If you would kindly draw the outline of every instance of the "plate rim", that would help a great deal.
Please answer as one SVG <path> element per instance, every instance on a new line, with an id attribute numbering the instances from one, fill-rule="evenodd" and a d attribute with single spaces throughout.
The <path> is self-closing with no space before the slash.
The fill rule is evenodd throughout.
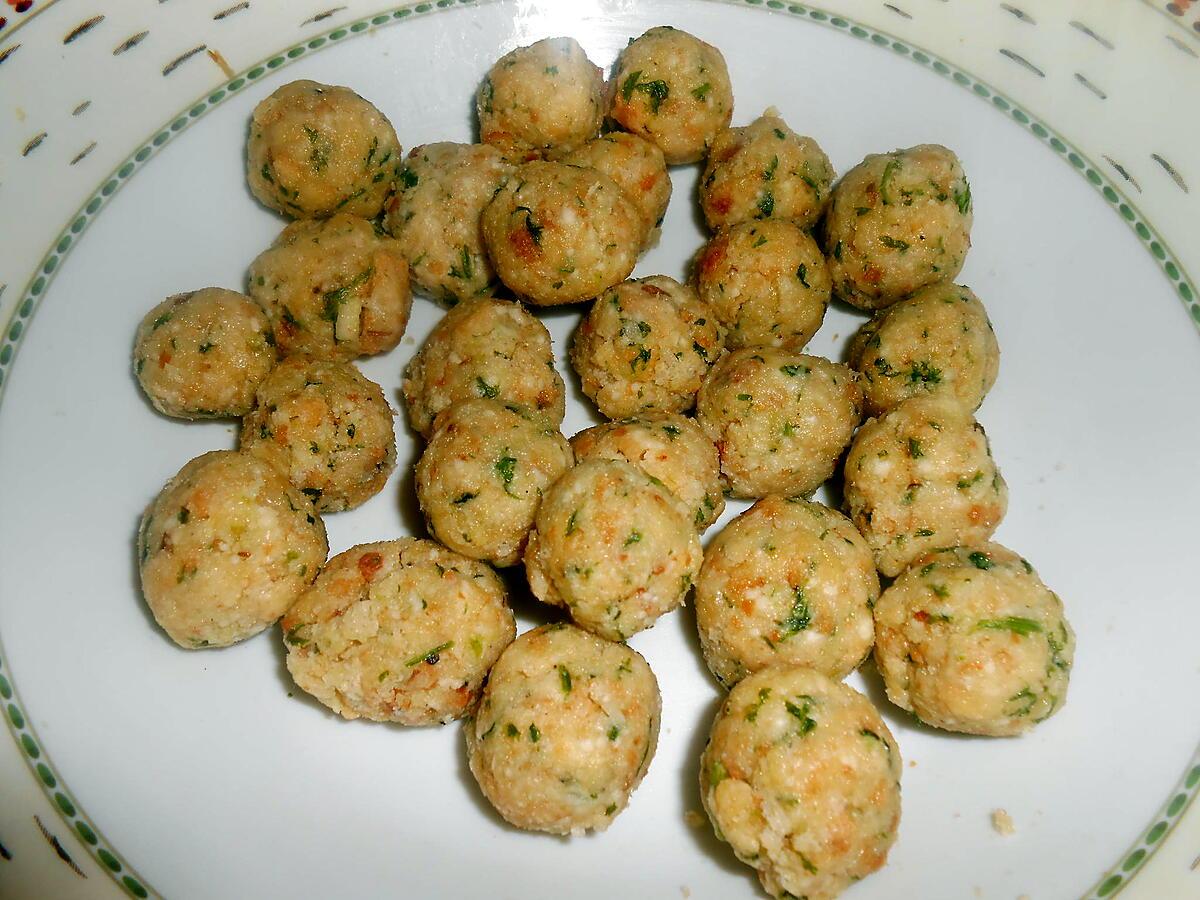
<path id="1" fill-rule="evenodd" d="M 338 25 L 259 59 L 188 103 L 145 138 L 92 189 L 53 240 L 25 284 L 0 334 L 0 405 L 27 327 L 71 249 L 120 188 L 166 145 L 204 115 L 261 78 L 305 56 L 369 32 L 444 11 L 495 5 L 505 0 L 412 0 Z M 1133 200 L 1080 149 L 994 86 L 915 42 L 817 6 L 774 0 L 691 0 L 790 16 L 835 32 L 839 31 L 924 67 L 985 102 L 1048 147 L 1099 194 L 1136 237 L 1174 289 L 1194 328 L 1200 333 L 1200 291 L 1167 242 L 1149 222 Z M 41 792 L 54 811 L 119 889 L 140 900 L 160 895 L 116 849 L 78 803 L 39 740 L 19 696 L 0 633 L 0 689 L 6 728 Z M 1082 894 L 1083 900 L 1108 900 L 1133 881 L 1200 796 L 1200 745 L 1165 800 L 1121 856 Z"/>

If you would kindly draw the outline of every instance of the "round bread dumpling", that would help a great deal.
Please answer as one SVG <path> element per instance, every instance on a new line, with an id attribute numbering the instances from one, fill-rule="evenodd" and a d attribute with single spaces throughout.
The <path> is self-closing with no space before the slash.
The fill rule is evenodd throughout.
<path id="1" fill-rule="evenodd" d="M 699 539 L 690 519 L 681 511 L 678 499 L 635 466 L 623 461 L 588 459 L 564 474 L 544 495 L 523 556 L 531 591 L 542 602 L 566 608 L 576 624 L 609 640 L 623 640 L 653 625 L 660 616 L 683 604 L 703 561 Z"/>
<path id="2" fill-rule="evenodd" d="M 332 558 L 314 583 L 287 612 L 281 622 L 287 654 L 286 665 L 297 685 L 343 717 L 418 726 L 445 723 L 466 715 L 476 703 L 489 670 L 515 636 L 515 622 L 501 580 L 487 565 L 464 557 L 426 539 L 403 538 L 398 540 L 358 545 Z"/>
<path id="3" fill-rule="evenodd" d="M 1059 597 L 1045 586 L 1028 562 L 997 543 L 938 550 L 920 557 L 884 592 L 875 609 L 877 636 L 875 655 L 890 700 L 930 725 L 952 731 L 991 736 L 1010 736 L 1026 732 L 1061 708 L 1065 701 L 1076 642 Z"/>
<path id="4" fill-rule="evenodd" d="M 614 69 L 609 89 L 613 97 L 609 115 L 624 128 L 649 140 L 662 150 L 667 163 L 672 165 L 696 162 L 702 158 L 718 132 L 729 125 L 733 110 L 733 93 L 725 60 L 719 50 L 688 33 L 668 26 L 658 26 L 650 29 L 623 49 Z"/>
<path id="5" fill-rule="evenodd" d="M 594 426 L 576 434 L 570 441 L 577 460 L 596 459 L 622 460 L 639 468 L 678 499 L 681 509 L 700 533 L 708 528 L 725 510 L 716 448 L 693 419 L 680 415 L 659 413 Z"/>
<path id="6" fill-rule="evenodd" d="M 776 665 L 809 667 L 839 681 L 865 661 L 875 637 L 871 610 L 881 590 L 870 548 L 847 518 L 818 503 L 770 494 L 724 527 L 707 549 L 696 587 L 695 606 L 703 655 L 712 673 L 727 688 L 751 673 Z"/>
<path id="7" fill-rule="evenodd" d="M 852 340 L 849 353 L 850 364 L 861 373 L 867 413 L 877 415 L 912 397 L 933 395 L 953 397 L 968 410 L 977 409 L 996 380 L 999 362 L 999 349 L 992 325 L 981 302 L 969 288 L 945 282 L 920 289 L 913 295 L 879 311 L 859 329 Z"/>
<path id="8" fill-rule="evenodd" d="M 282 86 L 256 106 L 252 115 L 246 153 L 248 186 L 255 197 L 268 207 L 295 218 L 324 217 L 339 212 L 369 218 L 379 213 L 401 166 L 401 148 L 391 122 L 372 104 L 348 88 L 301 80 Z"/>
<path id="9" fill-rule="evenodd" d="M 662 151 L 655 145 L 635 135 L 623 132 L 613 132 L 593 140 L 557 159 L 565 164 L 595 169 L 613 180 L 633 204 L 640 217 L 642 225 L 641 249 L 645 249 L 656 243 L 672 192 L 672 185 Z"/>
<path id="10" fill-rule="evenodd" d="M 748 676 L 732 689 L 716 718 L 701 762 L 700 785 L 703 804 L 719 837 L 730 844 L 738 858 L 755 869 L 766 892 L 772 896 L 832 900 L 852 884 L 883 867 L 897 835 L 901 811 L 901 757 L 894 738 L 870 702 L 858 692 L 809 668 L 775 667 Z"/>
<path id="11" fill-rule="evenodd" d="M 134 368 L 139 383 L 154 407 L 165 415 L 187 419 L 242 416 L 253 407 L 255 389 L 276 363 L 275 339 L 267 316 L 259 306 L 243 294 L 213 287 L 171 296 L 150 310 L 138 326 L 133 354 Z"/>
<path id="12" fill-rule="evenodd" d="M 869 419 L 857 433 L 844 464 L 844 499 L 848 514 L 873 550 L 878 570 L 887 577 L 895 577 L 918 557 L 936 548 L 986 542 L 998 527 L 1007 509 L 1007 486 L 995 464 L 984 429 L 969 412 L 951 398 L 919 397 L 904 401 L 878 419 Z"/>
<path id="13" fill-rule="evenodd" d="M 286 475 L 290 482 L 312 500 L 318 512 L 333 512 L 356 508 L 381 490 L 396 465 L 396 447 L 391 410 L 379 385 L 364 377 L 353 365 L 300 355 L 285 358 L 258 388 L 256 409 L 244 419 L 240 437 L 240 449 L 259 455 Z"/>
<path id="14" fill-rule="evenodd" d="M 508 288 L 535 305 L 555 305 L 591 299 L 626 278 L 634 267 L 644 235 L 639 213 L 618 185 L 597 170 L 551 162 L 533 162 L 520 166 L 483 211 L 482 226 L 488 252 L 499 277 Z"/>
<path id="15" fill-rule="evenodd" d="M 806 229 L 815 224 L 827 204 L 835 174 L 828 158 L 814 139 L 796 134 L 779 116 L 769 111 L 746 127 L 724 129 L 713 139 L 700 185 L 700 200 L 706 223 L 713 230 L 757 219 L 789 219 Z"/>
<path id="16" fill-rule="evenodd" d="M 700 297 L 712 308 L 727 331 L 726 345 L 731 349 L 762 346 L 801 350 L 820 328 L 830 299 L 831 283 L 827 265 L 815 241 L 796 224 L 786 221 L 746 222 L 718 232 L 701 252 L 696 265 L 696 281 Z"/>
<path id="17" fill-rule="evenodd" d="M 661 717 L 661 698 L 657 680 L 642 655 L 623 644 L 610 642 L 573 626 L 559 623 L 542 626 L 519 636 L 504 652 L 492 670 L 474 718 L 466 723 L 465 731 L 470 769 L 487 799 L 508 822 L 521 829 L 564 835 L 580 835 L 589 830 L 603 831 L 625 807 L 647 771 L 656 749 Z"/>
<path id="18" fill-rule="evenodd" d="M 603 76 L 601 70 L 591 62 L 578 42 L 570 36 L 544 39 L 528 46 L 519 47 L 500 58 L 483 79 L 475 98 L 482 142 L 500 147 L 510 157 L 533 159 L 551 150 L 575 148 L 596 137 L 603 118 Z"/>
<path id="19" fill-rule="evenodd" d="M 491 296 L 500 285 L 485 249 L 480 221 L 483 209 L 516 167 L 506 161 L 499 149 L 491 146 L 444 142 L 419 146 L 411 151 L 396 182 L 396 192 L 388 199 L 385 223 L 407 260 L 413 282 L 428 295 L 449 304 L 479 296 Z"/>
<path id="20" fill-rule="evenodd" d="M 868 310 L 883 308 L 929 284 L 953 280 L 960 271 L 970 244 L 970 231 L 973 218 L 970 189 L 959 160 L 952 151 L 938 145 L 921 145 L 885 154 L 873 154 L 847 173 L 835 188 L 824 224 L 825 251 L 829 260 L 835 296 L 856 307 Z"/>
<path id="21" fill-rule="evenodd" d="M 554 365 L 550 334 L 544 325 L 519 303 L 480 297 L 452 308 L 435 326 L 425 343 L 408 365 L 401 388 L 412 427 L 428 439 L 436 415 L 457 401 L 478 398 L 497 399 L 505 404 L 518 406 L 557 429 L 565 415 L 565 386 Z"/>
<path id="22" fill-rule="evenodd" d="M 691 288 L 663 275 L 624 282 L 600 295 L 576 331 L 571 350 L 571 362 L 581 379 L 582 389 L 607 418 L 620 419 L 652 411 L 683 412 L 691 409 L 706 374 L 722 352 L 724 335 L 713 314 Z"/>
<path id="23" fill-rule="evenodd" d="M 565 438 L 555 429 L 517 407 L 507 407 L 498 400 L 476 399 L 455 403 L 436 417 L 432 436 L 415 469 L 416 493 L 431 534 L 454 551 L 503 567 L 518 563 L 544 491 L 573 464 L 573 454 Z"/>
<path id="24" fill-rule="evenodd" d="M 411 305 L 408 267 L 398 242 L 377 234 L 370 222 L 354 216 L 338 214 L 326 220 L 299 220 L 286 227 L 273 244 L 252 262 L 249 271 L 249 294 L 268 312 L 281 353 L 306 353 L 322 358 L 342 360 L 385 352 L 397 346 L 407 326 Z"/>
<path id="25" fill-rule="evenodd" d="M 143 594 L 156 621 L 174 642 L 185 648 L 227 646 L 257 634 L 277 621 L 314 579 L 328 552 L 325 528 L 309 500 L 268 463 L 253 456 L 232 451 L 212 451 L 189 461 L 163 488 L 142 517 L 138 535 L 139 572 Z"/>
<path id="26" fill-rule="evenodd" d="M 743 348 L 727 355 L 713 368 L 698 395 L 696 420 L 718 449 L 722 474 L 733 497 L 756 498 L 775 493 L 791 496 L 811 493 L 833 474 L 840 455 L 849 442 L 861 418 L 862 397 L 856 374 L 849 367 L 820 358 L 773 348 Z"/>

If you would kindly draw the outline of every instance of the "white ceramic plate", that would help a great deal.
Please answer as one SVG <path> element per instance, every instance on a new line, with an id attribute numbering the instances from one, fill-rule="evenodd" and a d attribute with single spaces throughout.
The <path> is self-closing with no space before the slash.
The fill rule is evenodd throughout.
<path id="1" fill-rule="evenodd" d="M 392 9 L 365 2 L 123 5 L 119 11 L 63 0 L 19 11 L 11 0 L 0 44 L 0 387 L 0 696 L 12 742 L 0 739 L 0 896 L 167 896 L 752 897 L 754 875 L 687 812 L 699 809 L 696 761 L 721 695 L 699 660 L 690 608 L 631 640 L 659 674 L 665 702 L 659 755 L 629 808 L 605 834 L 567 841 L 515 832 L 490 812 L 466 770 L 460 727 L 415 730 L 341 721 L 293 689 L 276 631 L 226 651 L 181 652 L 156 629 L 138 595 L 131 540 L 142 507 L 187 458 L 234 443 L 232 426 L 171 422 L 150 412 L 130 374 L 128 353 L 139 316 L 166 294 L 210 284 L 241 287 L 246 266 L 283 224 L 251 199 L 242 180 L 242 147 L 252 105 L 284 81 L 304 77 L 353 86 L 390 115 L 405 145 L 471 138 L 471 92 L 491 61 L 514 46 L 553 34 L 572 34 L 605 66 L 628 38 L 657 23 L 677 24 L 719 45 L 731 65 L 739 125 L 774 104 L 798 131 L 816 136 L 842 173 L 866 153 L 935 140 L 958 150 L 971 179 L 977 212 L 973 248 L 961 277 L 987 304 L 1002 346 L 1001 378 L 980 412 L 1011 490 L 1011 511 L 996 537 L 1031 559 L 1065 601 L 1080 644 L 1067 707 L 1022 740 L 967 739 L 920 728 L 887 704 L 873 675 L 850 678 L 880 705 L 906 756 L 902 832 L 886 868 L 849 892 L 856 898 L 1018 897 L 1200 897 L 1200 825 L 1187 808 L 1200 780 L 1194 509 L 1200 507 L 1197 304 L 1187 268 L 1197 269 L 1198 120 L 1192 114 L 1200 46 L 1183 5 L 1030 3 L 1030 8 L 915 0 L 821 8 L 771 2 L 439 2 Z M 405 469 L 419 449 L 401 423 L 401 468 L 383 493 L 357 512 L 327 516 L 332 550 L 420 530 Z M 636 270 L 678 276 L 703 238 L 694 213 L 695 168 L 678 168 L 663 240 Z M 394 398 L 402 368 L 441 312 L 422 298 L 403 346 L 362 366 Z M 861 316 L 833 308 L 812 350 L 837 357 Z M 579 312 L 546 314 L 565 374 L 566 338 Z M 594 420 L 574 384 L 566 433 Z M 529 597 L 515 598 L 522 628 L 546 616 Z M 999 807 L 1014 818 L 1016 835 L 997 835 L 988 818 Z"/>

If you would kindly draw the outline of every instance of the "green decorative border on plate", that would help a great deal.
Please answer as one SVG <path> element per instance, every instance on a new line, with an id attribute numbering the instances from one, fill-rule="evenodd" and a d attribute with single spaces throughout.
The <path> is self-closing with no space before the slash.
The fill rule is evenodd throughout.
<path id="1" fill-rule="evenodd" d="M 121 185 L 173 138 L 200 117 L 263 76 L 299 58 L 352 36 L 412 18 L 450 9 L 490 4 L 499 0 L 434 0 L 402 6 L 332 29 L 264 59 L 194 101 L 149 138 L 106 178 L 74 215 L 45 256 L 0 336 L 0 401 L 27 325 L 70 249 Z M 984 100 L 1049 147 L 1085 178 L 1134 232 L 1171 283 L 1195 324 L 1200 328 L 1200 301 L 1196 287 L 1162 237 L 1148 224 L 1134 203 L 1086 156 L 999 91 L 934 54 L 894 36 L 821 9 L 782 0 L 706 0 L 800 18 L 885 49 L 926 68 Z M 40 745 L 17 696 L 11 674 L 6 677 L 0 643 L 0 692 L 6 724 L 39 785 L 61 817 L 120 888 L 134 898 L 148 898 L 153 892 L 88 819 Z M 1200 747 L 1182 778 L 1136 843 L 1084 895 L 1085 900 L 1106 900 L 1119 892 L 1145 864 L 1200 792 Z"/>

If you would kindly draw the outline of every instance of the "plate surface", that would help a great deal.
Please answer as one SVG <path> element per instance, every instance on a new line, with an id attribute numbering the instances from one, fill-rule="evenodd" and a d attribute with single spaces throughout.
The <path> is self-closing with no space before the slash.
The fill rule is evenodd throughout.
<path id="1" fill-rule="evenodd" d="M 241 175 L 246 123 L 254 104 L 285 81 L 301 77 L 353 86 L 390 116 L 406 148 L 434 140 L 470 140 L 472 90 L 504 51 L 548 35 L 573 34 L 600 66 L 647 26 L 674 23 L 718 45 L 730 63 L 739 125 L 773 104 L 797 131 L 816 137 L 841 173 L 869 153 L 925 142 L 946 143 L 962 157 L 975 199 L 974 245 L 961 277 L 987 305 L 1002 347 L 1000 379 L 979 413 L 1011 490 L 1010 511 L 996 538 L 1029 558 L 1065 601 L 1079 644 L 1067 707 L 1022 740 L 971 739 L 922 729 L 889 704 L 870 670 L 849 679 L 879 705 L 904 753 L 904 819 L 889 865 L 848 897 L 1032 897 L 1200 895 L 1200 878 L 1186 868 L 1200 848 L 1196 814 L 1185 810 L 1200 781 L 1200 672 L 1194 638 L 1200 627 L 1193 577 L 1200 368 L 1193 287 L 1180 254 L 1198 215 L 1186 184 L 1200 129 L 1174 122 L 1157 132 L 1156 160 L 1120 126 L 1170 112 L 1154 88 L 1198 67 L 1200 42 L 1147 4 L 1121 21 L 1095 12 L 1081 23 L 1064 3 L 1027 13 L 988 6 L 972 24 L 947 22 L 941 4 L 916 0 L 897 12 L 848 3 L 842 12 L 776 3 L 634 2 L 427 4 L 383 12 L 365 3 L 304 23 L 324 10 L 233 8 L 158 16 L 148 28 L 126 10 L 68 37 L 93 16 L 85 5 L 62 0 L 0 35 L 0 81 L 22 85 L 15 114 L 2 122 L 4 265 L 6 331 L 0 350 L 0 692 L 13 741 L 0 740 L 0 826 L 0 896 L 211 896 L 756 897 L 754 875 L 687 813 L 700 809 L 696 763 L 721 694 L 700 660 L 690 607 L 629 641 L 649 660 L 663 686 L 664 724 L 656 760 L 630 806 L 604 834 L 569 841 L 519 833 L 499 822 L 467 773 L 460 726 L 418 730 L 341 721 L 292 686 L 277 630 L 227 651 L 184 653 L 164 639 L 140 601 L 131 542 L 142 507 L 188 458 L 235 443 L 229 424 L 182 424 L 153 414 L 129 372 L 131 337 L 143 312 L 167 294 L 211 284 L 241 288 L 247 265 L 284 224 L 250 198 Z M 331 549 L 422 531 L 408 472 L 421 446 L 399 417 L 400 466 L 384 492 L 357 511 L 327 516 Z M 662 241 L 634 273 L 682 276 L 704 238 L 695 213 L 696 167 L 678 167 Z M 122 86 L 110 66 L 86 92 L 95 108 L 71 115 L 88 66 L 67 55 L 105 31 L 103 57 L 145 29 L 148 34 L 113 58 L 156 50 L 146 79 Z M 401 370 L 442 312 L 421 297 L 403 345 L 360 366 L 396 404 Z M 565 362 L 578 308 L 544 313 L 569 388 L 567 435 L 597 421 Z M 809 351 L 838 358 L 863 316 L 835 306 Z M 78 162 L 54 139 L 99 114 L 103 138 Z M 58 53 L 76 87 L 32 87 Z M 521 630 L 548 617 L 529 596 L 514 596 Z M 994 833 L 989 813 L 1002 807 L 1015 819 L 1015 836 Z M 34 816 L 82 874 L 74 874 L 35 830 Z M 67 124 L 52 131 L 51 102 Z"/>

